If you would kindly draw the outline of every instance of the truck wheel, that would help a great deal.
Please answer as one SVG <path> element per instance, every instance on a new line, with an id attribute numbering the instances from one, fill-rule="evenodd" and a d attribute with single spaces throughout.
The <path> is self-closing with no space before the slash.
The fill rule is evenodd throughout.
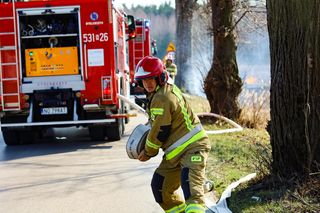
<path id="1" fill-rule="evenodd" d="M 9 146 L 12 145 L 17 145 L 21 144 L 20 141 L 19 135 L 17 131 L 8 129 L 2 129 L 3 137 L 5 144 Z"/>
<path id="2" fill-rule="evenodd" d="M 89 134 L 92 141 L 103 141 L 105 137 L 105 128 L 107 127 L 103 126 L 90 126 L 89 129 Z"/>
<path id="3" fill-rule="evenodd" d="M 124 119 L 122 118 L 120 118 L 117 120 L 117 124 L 113 126 L 109 126 L 107 129 L 107 137 L 109 141 L 115 141 L 120 140 L 122 135 L 123 135 L 124 131 Z"/>

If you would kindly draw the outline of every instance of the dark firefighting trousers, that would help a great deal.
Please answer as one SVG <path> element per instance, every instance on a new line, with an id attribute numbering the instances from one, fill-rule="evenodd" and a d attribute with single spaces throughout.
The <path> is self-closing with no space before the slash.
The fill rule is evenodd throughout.
<path id="1" fill-rule="evenodd" d="M 204 207 L 204 190 L 203 186 L 205 179 L 205 168 L 209 150 L 207 149 L 191 148 L 181 155 L 175 162 L 171 160 L 169 161 L 164 158 L 154 173 L 151 184 L 152 190 L 156 201 L 166 212 L 175 213 L 185 212 L 187 213 L 196 212 L 198 213 L 205 212 Z M 184 196 L 183 200 L 176 191 L 181 186 Z"/>

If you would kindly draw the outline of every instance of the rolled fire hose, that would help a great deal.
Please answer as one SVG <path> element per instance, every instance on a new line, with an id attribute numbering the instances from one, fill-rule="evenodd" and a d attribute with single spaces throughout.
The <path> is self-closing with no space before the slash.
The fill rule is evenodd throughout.
<path id="1" fill-rule="evenodd" d="M 130 135 L 126 145 L 126 150 L 129 157 L 129 158 L 134 159 L 138 159 L 138 157 L 141 152 L 144 148 L 146 141 L 146 139 L 150 129 L 150 126 L 139 124 L 132 132 Z"/>
<path id="2" fill-rule="evenodd" d="M 126 151 L 129 158 L 133 159 L 137 159 L 140 153 L 144 148 L 144 147 L 146 140 L 147 135 L 150 129 L 150 126 L 139 124 L 132 132 L 129 137 L 126 146 Z M 145 115 L 146 117 L 148 116 L 145 110 L 141 107 L 135 103 L 133 102 L 128 98 L 122 95 L 118 94 L 118 98 L 123 101 L 129 104 L 134 108 Z"/>

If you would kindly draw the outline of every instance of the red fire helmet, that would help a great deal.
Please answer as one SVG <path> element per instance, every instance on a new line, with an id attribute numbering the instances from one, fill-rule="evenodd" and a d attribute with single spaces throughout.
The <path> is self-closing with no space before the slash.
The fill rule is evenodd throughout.
<path id="1" fill-rule="evenodd" d="M 159 58 L 151 56 L 147 56 L 140 60 L 136 67 L 134 76 L 135 80 L 141 80 L 146 78 L 159 77 L 162 75 L 165 69 L 165 67 L 163 63 Z"/>

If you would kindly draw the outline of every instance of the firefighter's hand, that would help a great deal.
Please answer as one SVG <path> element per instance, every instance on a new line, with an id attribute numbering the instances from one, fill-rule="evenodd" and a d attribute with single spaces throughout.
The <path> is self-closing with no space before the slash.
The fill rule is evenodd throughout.
<path id="1" fill-rule="evenodd" d="M 143 161 L 141 162 L 147 161 L 151 158 L 152 157 L 150 157 L 145 154 L 145 150 L 142 150 L 138 157 L 138 160 Z"/>

